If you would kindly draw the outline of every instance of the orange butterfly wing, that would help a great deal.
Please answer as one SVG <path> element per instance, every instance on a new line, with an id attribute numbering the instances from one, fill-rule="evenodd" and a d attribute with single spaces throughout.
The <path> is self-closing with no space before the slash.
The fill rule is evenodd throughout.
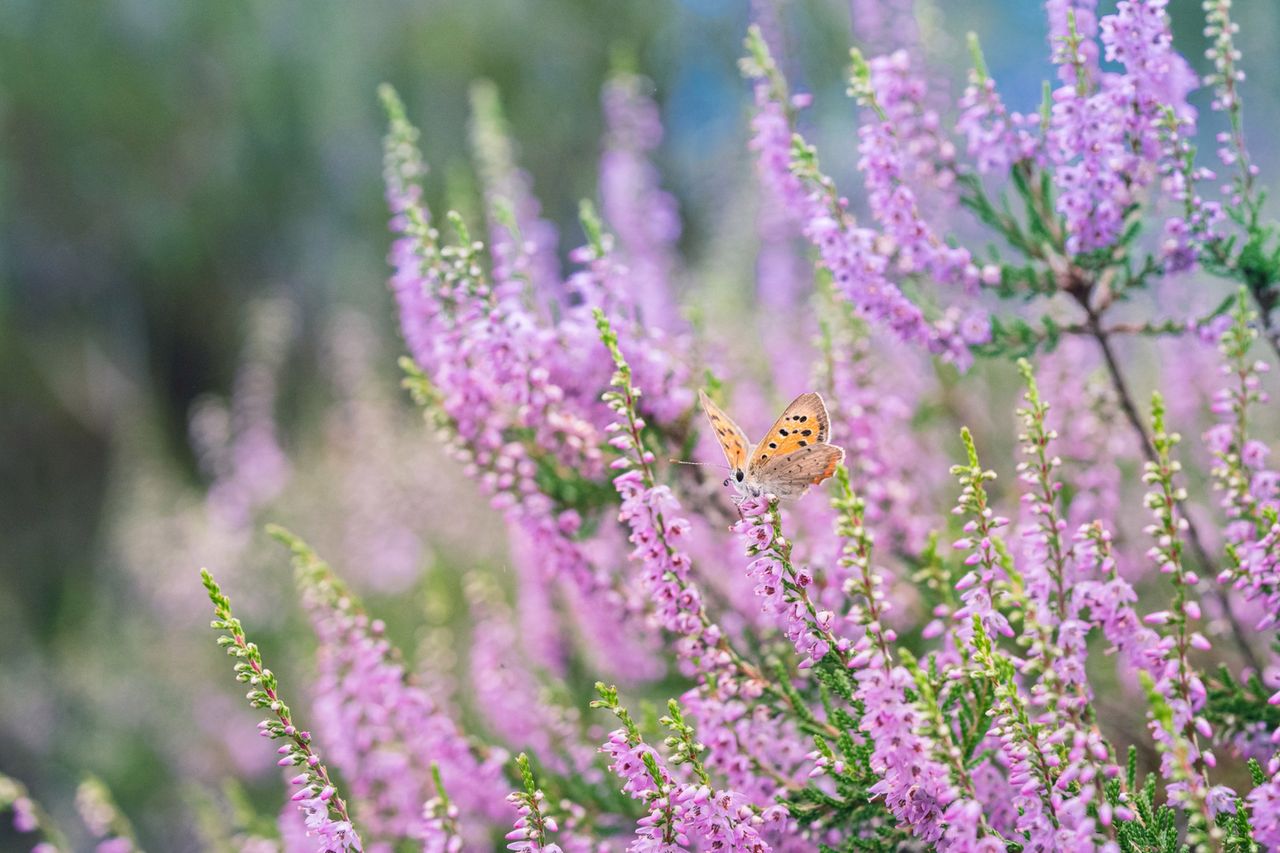
<path id="1" fill-rule="evenodd" d="M 773 457 L 757 470 L 753 471 L 753 480 L 766 492 L 774 494 L 781 498 L 797 498 L 804 494 L 811 485 L 819 484 L 834 474 L 836 468 L 844 458 L 844 450 L 837 446 L 826 443 L 802 447 L 784 456 Z"/>
<path id="2" fill-rule="evenodd" d="M 792 402 L 755 447 L 750 468 L 757 472 L 771 460 L 788 455 L 804 448 L 826 443 L 829 436 L 829 416 L 822 397 L 814 391 L 800 395 Z"/>
<path id="3" fill-rule="evenodd" d="M 712 402 L 705 392 L 700 390 L 699 394 L 701 403 L 717 439 L 730 466 L 734 469 L 745 469 L 747 457 L 750 449 L 750 444 L 743 430 L 722 410 Z"/>

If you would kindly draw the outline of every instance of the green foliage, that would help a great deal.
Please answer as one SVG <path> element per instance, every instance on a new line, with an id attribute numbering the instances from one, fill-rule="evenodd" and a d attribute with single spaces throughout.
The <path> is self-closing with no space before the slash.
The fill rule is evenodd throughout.
<path id="1" fill-rule="evenodd" d="M 1134 820 L 1116 820 L 1115 825 L 1117 841 L 1123 853 L 1182 853 L 1189 849 L 1180 842 L 1177 814 L 1169 805 L 1155 805 L 1157 786 L 1155 775 L 1149 775 L 1143 786 L 1130 796 L 1126 804 L 1134 813 Z"/>
<path id="2" fill-rule="evenodd" d="M 815 735 L 815 749 L 822 756 L 827 771 L 825 776 L 835 787 L 834 794 L 815 783 L 788 793 L 782 800 L 802 826 L 820 826 L 824 829 L 843 829 L 846 842 L 840 848 L 820 847 L 825 850 L 854 851 L 886 851 L 899 849 L 910 835 L 897 826 L 894 819 L 884 806 L 882 799 L 874 799 L 868 790 L 879 780 L 870 763 L 873 747 L 858 730 L 863 709 L 860 703 L 854 703 L 851 713 L 837 708 L 831 712 L 831 721 L 840 730 L 836 738 Z"/>
<path id="3" fill-rule="evenodd" d="M 1203 713 L 1206 718 L 1218 728 L 1232 732 L 1237 732 L 1259 725 L 1265 726 L 1266 730 L 1273 731 L 1280 727 L 1280 706 L 1270 704 L 1268 700 L 1273 692 L 1264 685 L 1258 674 L 1252 672 L 1243 682 L 1234 676 L 1229 667 L 1221 665 L 1216 673 L 1216 677 L 1208 679 L 1206 704 Z"/>

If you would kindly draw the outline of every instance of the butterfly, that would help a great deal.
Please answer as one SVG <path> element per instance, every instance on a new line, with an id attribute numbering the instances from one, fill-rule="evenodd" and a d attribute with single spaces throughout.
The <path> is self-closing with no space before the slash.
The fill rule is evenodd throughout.
<path id="1" fill-rule="evenodd" d="M 805 393 L 793 400 L 761 440 L 752 446 L 741 428 L 701 390 L 701 404 L 731 469 L 731 474 L 723 483 L 736 489 L 736 502 L 770 493 L 781 498 L 799 498 L 813 485 L 820 484 L 832 475 L 845 456 L 844 448 L 827 443 L 829 435 L 829 417 L 823 398 L 816 392 Z"/>

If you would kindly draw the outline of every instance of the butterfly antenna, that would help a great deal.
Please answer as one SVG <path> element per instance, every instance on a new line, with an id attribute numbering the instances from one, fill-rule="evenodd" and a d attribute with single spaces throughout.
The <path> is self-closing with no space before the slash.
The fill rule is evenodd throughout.
<path id="1" fill-rule="evenodd" d="M 729 466 L 723 464 L 699 462 L 688 461 L 673 459 L 668 460 L 674 464 L 679 464 L 695 466 L 719 467 L 729 471 Z"/>

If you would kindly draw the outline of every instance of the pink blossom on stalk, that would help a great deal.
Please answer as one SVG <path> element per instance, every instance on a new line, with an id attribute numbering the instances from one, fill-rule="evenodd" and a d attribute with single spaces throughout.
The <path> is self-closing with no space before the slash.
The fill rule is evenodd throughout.
<path id="1" fill-rule="evenodd" d="M 956 583 L 963 606 L 954 613 L 957 637 L 963 642 L 968 642 L 974 634 L 974 618 L 979 619 L 985 632 L 993 636 L 1013 637 L 1013 631 L 1006 616 L 996 605 L 1000 586 L 1009 582 L 996 549 L 997 531 L 1009 524 L 1009 519 L 996 515 L 988 505 L 984 482 L 995 478 L 995 473 L 980 466 L 971 434 L 966 428 L 961 432 L 969 455 L 968 465 L 957 465 L 952 468 L 962 487 L 959 501 L 952 513 L 959 515 L 968 515 L 969 519 L 963 527 L 965 536 L 953 543 L 953 549 L 967 553 L 964 561 L 967 571 Z"/>
<path id="2" fill-rule="evenodd" d="M 605 85 L 602 97 L 606 131 L 600 166 L 600 190 L 603 214 L 616 239 L 618 253 L 630 272 L 630 287 L 641 319 L 647 324 L 674 332 L 678 325 L 673 279 L 677 271 L 675 245 L 682 229 L 675 198 L 660 188 L 659 174 L 650 159 L 661 142 L 663 131 L 657 107 L 647 92 L 653 85 L 641 77 L 624 74 L 616 76 Z"/>
<path id="3" fill-rule="evenodd" d="M 1059 65 L 1059 79 L 1065 84 L 1075 86 L 1081 72 L 1087 81 L 1095 80 L 1098 75 L 1099 50 L 1096 40 L 1098 32 L 1098 21 L 1096 12 L 1097 0 L 1046 0 L 1045 7 L 1048 19 L 1051 55 L 1055 64 Z"/>
<path id="4" fill-rule="evenodd" d="M 623 781 L 623 792 L 645 804 L 648 813 L 637 822 L 636 836 L 628 850 L 639 851 L 734 850 L 743 853 L 767 853 L 772 849 L 759 833 L 760 819 L 743 796 L 733 790 L 715 790 L 699 758 L 700 746 L 693 740 L 693 729 L 683 722 L 678 703 L 673 700 L 668 705 L 670 714 L 661 721 L 676 734 L 666 740 L 676 751 L 677 768 L 670 767 L 663 757 L 645 742 L 626 709 L 619 704 L 616 689 L 597 682 L 596 688 L 602 698 L 593 702 L 593 707 L 609 709 L 623 723 L 599 750 L 609 758 L 609 769 Z M 677 769 L 686 767 L 689 772 L 680 774 Z"/>
<path id="5" fill-rule="evenodd" d="M 1068 225 L 1067 249 L 1074 254 L 1108 247 L 1120 236 L 1126 212 L 1141 190 L 1155 178 L 1163 151 L 1161 126 L 1167 109 L 1172 111 L 1184 134 L 1191 136 L 1195 114 L 1186 97 L 1197 82 L 1185 60 L 1173 48 L 1165 0 L 1121 0 L 1115 13 L 1104 17 L 1099 25 L 1107 59 L 1123 63 L 1124 73 L 1104 75 L 1096 91 L 1079 74 L 1070 50 L 1058 56 L 1065 83 L 1054 92 L 1048 149 L 1059 190 L 1057 206 Z M 1080 51 L 1093 42 L 1080 30 L 1078 18 L 1076 36 L 1069 41 Z"/>
<path id="6" fill-rule="evenodd" d="M 508 133 L 496 86 L 488 81 L 477 81 L 470 90 L 472 113 L 470 127 L 471 144 L 483 184 L 494 269 L 494 281 L 520 289 L 519 281 L 527 282 L 544 300 L 558 296 L 560 285 L 560 271 L 557 250 L 558 235 L 554 225 L 541 216 L 540 204 L 532 189 L 532 177 L 518 166 L 514 145 Z"/>
<path id="7" fill-rule="evenodd" d="M 1263 784 L 1258 786 L 1245 798 L 1251 812 L 1251 820 L 1255 841 L 1267 850 L 1280 849 L 1280 757 L 1272 757 L 1266 768 L 1269 777 Z"/>
<path id="8" fill-rule="evenodd" d="M 600 393 L 609 383 L 609 362 L 599 359 L 594 311 L 599 307 L 629 340 L 646 343 L 630 355 L 631 367 L 647 393 L 639 405 L 640 413 L 658 424 L 670 424 L 682 418 L 694 400 L 685 381 L 688 374 L 688 342 L 682 330 L 671 332 L 641 317 L 639 294 L 632 281 L 632 271 L 616 250 L 614 236 L 606 232 L 591 205 L 584 203 L 579 215 L 588 234 L 588 244 L 575 250 L 570 256 L 582 266 L 568 281 L 568 289 L 575 303 L 564 307 L 558 332 L 560 350 L 573 355 L 564 365 L 563 381 L 567 395 L 594 414 L 594 423 L 601 429 L 611 421 L 610 412 L 600 401 Z"/>
<path id="9" fill-rule="evenodd" d="M 1047 151 L 1048 158 L 1055 167 L 1054 178 L 1058 188 L 1057 210 L 1065 219 L 1069 234 L 1067 250 L 1078 253 L 1106 247 L 1116 239 L 1122 227 L 1124 213 L 1132 198 L 1132 181 L 1127 181 L 1135 168 L 1134 158 L 1126 146 L 1124 122 L 1129 102 L 1111 90 L 1089 95 L 1080 94 L 1074 85 L 1064 85 L 1054 91 Z"/>
<path id="10" fill-rule="evenodd" d="M 611 390 L 604 397 L 617 418 L 609 430 L 614 436 L 611 442 L 621 455 L 612 465 L 622 471 L 613 481 L 622 501 L 618 518 L 629 528 L 630 558 L 641 566 L 641 577 L 651 602 L 653 620 L 674 638 L 674 648 L 681 671 L 697 681 L 682 699 L 708 736 L 713 748 L 705 763 L 709 769 L 723 774 L 734 789 L 761 808 L 775 801 L 779 777 L 799 768 L 805 750 L 800 747 L 795 729 L 757 704 L 754 710 L 748 705 L 764 691 L 760 674 L 746 671 L 745 663 L 733 652 L 722 630 L 707 614 L 701 589 L 692 576 L 690 556 L 682 548 L 690 528 L 677 499 L 666 485 L 657 484 L 653 470 L 654 455 L 646 449 L 641 435 L 644 425 L 635 408 L 641 396 L 620 348 L 617 336 L 601 311 L 597 316 L 600 336 L 616 367 Z M 760 765 L 774 769 L 772 774 L 759 772 Z"/>
<path id="11" fill-rule="evenodd" d="M 1194 133 L 1194 125 L 1179 118 L 1172 109 L 1167 109 L 1161 123 L 1161 139 L 1160 168 L 1163 192 L 1182 207 L 1182 212 L 1166 219 L 1160 249 L 1166 272 L 1173 273 L 1191 269 L 1199 259 L 1201 247 L 1213 239 L 1219 222 L 1224 218 L 1221 206 L 1202 197 L 1196 184 L 1216 177 L 1212 171 L 1194 165 L 1194 147 L 1187 136 Z"/>
<path id="12" fill-rule="evenodd" d="M 890 667 L 881 661 L 857 672 L 859 700 L 864 704 L 862 727 L 873 745 L 872 767 L 881 778 L 870 790 L 873 795 L 882 797 L 886 806 L 898 819 L 909 826 L 915 836 L 928 843 L 938 843 L 945 837 L 948 806 L 963 802 L 951 781 L 947 768 L 935 759 L 936 744 L 922 733 L 926 729 L 921 715 L 904 695 L 914 685 L 910 675 L 903 667 Z M 967 816 L 970 807 L 961 804 L 956 811 Z M 955 849 L 965 849 L 962 842 Z M 950 849 L 945 844 L 939 849 Z"/>
<path id="13" fill-rule="evenodd" d="M 965 137 L 968 152 L 980 174 L 1005 174 L 1014 163 L 1035 158 L 1040 142 L 1026 129 L 1039 119 L 1008 111 L 996 88 L 995 82 L 980 65 L 970 70 L 968 84 L 959 103 L 960 115 L 956 122 L 956 130 Z"/>
<path id="14" fill-rule="evenodd" d="M 913 185 L 927 185 L 947 191 L 954 180 L 952 143 L 939 140 L 937 115 L 923 106 L 923 82 L 911 75 L 909 57 L 902 51 L 866 62 L 855 50 L 851 92 L 869 108 L 865 123 L 859 129 L 859 164 L 868 192 L 868 204 L 889 242 L 896 271 L 902 275 L 922 274 L 941 284 L 959 284 L 971 295 L 979 289 L 980 273 L 968 250 L 946 244 L 923 218 Z M 985 343 L 990 334 L 986 315 L 974 309 L 963 315 L 954 307 L 934 324 L 931 348 L 964 367 L 971 359 L 966 346 Z"/>
<path id="15" fill-rule="evenodd" d="M 543 791 L 536 787 L 527 756 L 522 753 L 517 758 L 517 764 L 524 787 L 508 795 L 506 799 L 516 810 L 518 815 L 511 831 L 504 837 L 509 843 L 506 849 L 531 853 L 566 853 L 561 846 L 549 840 L 549 835 L 560 832 L 558 822 L 548 813 Z"/>
<path id="16" fill-rule="evenodd" d="M 393 647 L 385 637 L 382 621 L 370 619 L 341 581 L 304 543 L 277 527 L 272 532 L 293 551 L 297 583 L 318 639 L 314 709 L 318 728 L 332 749 L 332 762 L 341 769 L 371 837 L 392 839 L 410 836 L 420 824 L 422 805 L 433 795 L 432 764 L 437 765 L 452 798 L 467 819 L 496 819 L 503 789 L 501 765 L 506 756 L 499 750 L 491 751 L 487 759 L 479 759 L 457 725 L 420 686 L 412 682 Z"/>
<path id="17" fill-rule="evenodd" d="M 569 289 L 580 303 L 565 307 L 560 323 L 548 328 L 526 306 L 519 279 L 490 283 L 484 273 L 483 245 L 472 241 L 459 216 L 450 217 L 459 243 L 442 245 L 420 200 L 421 159 L 416 150 L 416 133 L 392 90 L 382 92 L 392 123 L 386 142 L 387 184 L 395 231 L 405 235 L 392 246 L 393 286 L 400 304 L 401 325 L 414 360 L 410 388 L 452 440 L 449 447 L 540 558 L 542 581 L 563 582 L 568 595 L 589 606 L 573 608 L 597 663 L 620 678 L 656 676 L 657 659 L 638 636 L 627 616 L 638 609 L 623 598 L 627 588 L 608 572 L 593 565 L 576 536 L 582 520 L 576 510 L 558 507 L 537 481 L 539 460 L 547 460 L 588 480 L 603 472 L 602 429 L 608 414 L 597 398 L 607 379 L 607 369 L 584 343 L 594 336 L 590 311 L 596 306 L 635 319 L 632 307 L 616 280 L 618 264 L 608 252 L 598 221 L 584 215 L 593 243 L 576 256 L 588 266 L 570 280 Z M 654 417 L 673 418 L 684 412 L 678 362 L 669 358 L 656 331 L 640 366 L 664 409 Z"/>
<path id="18" fill-rule="evenodd" d="M 1188 94 L 1198 86 L 1199 81 L 1187 61 L 1173 48 L 1170 24 L 1167 11 L 1168 0 L 1120 0 L 1115 13 L 1102 18 L 1099 26 L 1107 60 L 1122 63 L 1125 69 L 1123 87 L 1130 88 L 1135 110 L 1142 114 L 1137 120 L 1149 122 L 1158 116 L 1159 107 L 1169 107 L 1181 122 L 1192 122 L 1196 113 L 1187 101 Z M 1138 125 L 1141 131 L 1149 133 L 1154 129 L 1148 125 Z"/>
<path id="19" fill-rule="evenodd" d="M 773 615 L 800 657 L 800 669 L 808 669 L 834 650 L 842 656 L 852 644 L 846 639 L 837 637 L 832 633 L 835 617 L 831 611 L 816 609 L 808 596 L 814 579 L 808 568 L 793 566 L 791 562 L 791 545 L 781 534 L 776 498 L 761 496 L 743 501 L 739 508 L 742 518 L 733 528 L 743 541 L 748 555 L 754 557 L 746 572 L 755 582 L 755 590 L 763 612 Z"/>
<path id="20" fill-rule="evenodd" d="M 1170 798 L 1191 814 L 1191 819 L 1209 827 L 1214 819 L 1210 805 L 1209 770 L 1215 763 L 1212 753 L 1201 747 L 1201 739 L 1210 740 L 1213 730 L 1200 713 L 1208 699 L 1205 684 L 1188 657 L 1192 647 L 1206 648 L 1209 642 L 1191 625 L 1203 615 L 1193 589 L 1200 579 L 1183 564 L 1183 540 L 1187 523 L 1183 517 L 1186 493 L 1173 479 L 1182 467 L 1170 454 L 1181 438 L 1166 431 L 1163 399 L 1157 392 L 1152 399 L 1152 444 L 1156 458 L 1146 463 L 1143 481 L 1149 486 L 1145 501 L 1154 518 L 1147 531 L 1155 541 L 1147 555 L 1163 574 L 1167 574 L 1174 591 L 1169 609 L 1149 614 L 1145 620 L 1148 624 L 1168 626 L 1156 647 L 1161 655 L 1151 671 L 1149 693 L 1152 702 L 1163 701 L 1168 709 L 1164 716 L 1152 710 L 1149 728 L 1161 754 L 1161 768 Z"/>
<path id="21" fill-rule="evenodd" d="M 755 81 L 756 116 L 752 141 L 762 179 L 775 198 L 782 200 L 806 237 L 819 251 L 821 266 L 829 270 L 837 292 L 867 318 L 890 329 L 899 339 L 924 346 L 963 367 L 971 360 L 968 345 L 986 342 L 990 332 L 984 318 L 945 317 L 936 323 L 929 323 L 923 312 L 891 279 L 894 238 L 858 225 L 847 209 L 847 201 L 839 197 L 831 180 L 819 170 L 815 150 L 790 132 L 789 110 L 794 104 L 757 28 L 752 28 L 746 41 L 752 57 L 744 61 L 744 72 Z M 901 219 L 910 199 L 891 191 L 884 193 L 881 209 L 889 213 L 893 229 L 936 267 L 950 276 L 965 277 L 959 255 L 948 247 L 919 239 L 918 216 Z M 867 181 L 888 188 L 893 178 L 882 180 L 882 172 L 898 161 L 866 156 L 867 167 L 876 171 Z M 875 153 L 878 138 L 867 141 L 868 153 Z M 929 250 L 920 247 L 929 242 Z"/>
<path id="22" fill-rule="evenodd" d="M 974 815 L 952 778 L 951 769 L 936 758 L 937 751 L 951 748 L 935 744 L 929 733 L 932 727 L 919 708 L 907 699 L 907 691 L 916 689 L 909 671 L 893 664 L 888 647 L 895 635 L 881 621 L 889 606 L 880 593 L 879 575 L 870 566 L 870 541 L 860 523 L 864 505 L 848 491 L 846 472 L 836 473 L 843 497 L 837 499 L 837 508 L 853 513 L 848 524 L 842 521 L 840 532 L 846 542 L 844 562 L 855 570 L 849 584 L 864 596 L 864 603 L 853 611 L 867 633 L 856 643 L 832 633 L 832 613 L 813 608 L 806 591 L 813 581 L 807 570 L 791 566 L 789 542 L 782 536 L 776 504 L 768 497 L 746 499 L 740 507 L 743 518 L 734 528 L 746 543 L 749 556 L 759 555 L 748 570 L 757 578 L 757 593 L 765 610 L 772 613 L 801 656 L 801 669 L 810 666 L 830 652 L 856 673 L 856 697 L 862 706 L 860 727 L 872 745 L 871 767 L 881 779 L 869 789 L 917 837 L 944 850 L 995 850 L 988 839 L 975 843 L 966 834 L 979 835 L 976 825 L 967 829 L 964 821 Z M 824 768 L 824 760 L 815 752 L 816 772 Z"/>
<path id="23" fill-rule="evenodd" d="M 875 115 L 893 138 L 899 179 L 909 184 L 917 194 L 931 190 L 946 194 L 955 187 L 955 145 L 941 127 L 941 119 L 936 110 L 926 103 L 927 83 L 913 66 L 913 59 L 906 50 L 899 49 L 886 54 L 875 56 L 867 63 L 870 79 L 860 79 L 861 54 L 854 53 L 854 78 L 851 82 L 852 94 L 862 102 L 868 96 Z"/>
<path id="24" fill-rule="evenodd" d="M 350 820 L 345 800 L 339 794 L 317 752 L 310 733 L 295 726 L 291 712 L 279 693 L 277 680 L 273 672 L 265 667 L 257 645 L 248 641 L 239 620 L 232 615 L 230 601 L 207 570 L 201 569 L 201 577 L 214 609 L 215 618 L 210 625 L 220 633 L 217 644 L 238 661 L 234 668 L 238 681 L 251 685 L 247 697 L 251 708 L 268 710 L 268 716 L 257 726 L 262 737 L 285 742 L 276 752 L 282 756 L 277 762 L 278 766 L 299 771 L 290 782 L 299 789 L 290 798 L 298 807 L 291 811 L 295 816 L 300 810 L 305 822 L 305 834 L 320 839 L 322 853 L 340 853 L 363 850 L 361 840 Z M 96 820 L 103 820 L 103 797 L 90 787 L 85 801 L 93 807 Z"/>
<path id="25" fill-rule="evenodd" d="M 1129 667 L 1150 671 L 1160 659 L 1159 636 L 1140 619 L 1133 606 L 1138 600 L 1137 593 L 1130 584 L 1118 575 L 1111 547 L 1111 534 L 1097 521 L 1081 527 L 1076 534 L 1074 547 L 1076 580 L 1072 588 L 1073 609 L 1087 608 L 1091 624 L 1100 628 L 1111 647 L 1108 651 L 1120 651 Z"/>
<path id="26" fill-rule="evenodd" d="M 1280 622 L 1280 475 L 1266 465 L 1270 447 L 1249 435 L 1251 414 L 1269 401 L 1260 379 L 1269 369 L 1267 362 L 1250 358 L 1250 351 L 1258 335 L 1255 312 L 1249 310 L 1248 295 L 1242 290 L 1230 315 L 1232 323 L 1223 331 L 1218 345 L 1224 360 L 1221 370 L 1228 383 L 1215 393 L 1211 408 L 1220 422 L 1204 434 L 1204 440 L 1217 461 L 1211 472 L 1228 520 L 1224 535 L 1227 540 L 1228 566 L 1219 576 L 1218 581 L 1231 584 L 1248 600 L 1259 602 L 1262 615 L 1256 630 L 1267 631 Z"/>
<path id="27" fill-rule="evenodd" d="M 469 679 L 473 687 L 476 708 L 491 730 L 508 746 L 533 752 L 553 772 L 589 779 L 599 774 L 591 768 L 594 756 L 589 749 L 578 747 L 578 716 L 572 709 L 559 707 L 546 700 L 547 689 L 532 672 L 524 656 L 514 617 L 493 586 L 478 577 L 469 580 L 466 591 L 470 605 L 472 634 L 469 656 Z M 519 703 L 513 703 L 510 697 L 523 697 Z"/>

